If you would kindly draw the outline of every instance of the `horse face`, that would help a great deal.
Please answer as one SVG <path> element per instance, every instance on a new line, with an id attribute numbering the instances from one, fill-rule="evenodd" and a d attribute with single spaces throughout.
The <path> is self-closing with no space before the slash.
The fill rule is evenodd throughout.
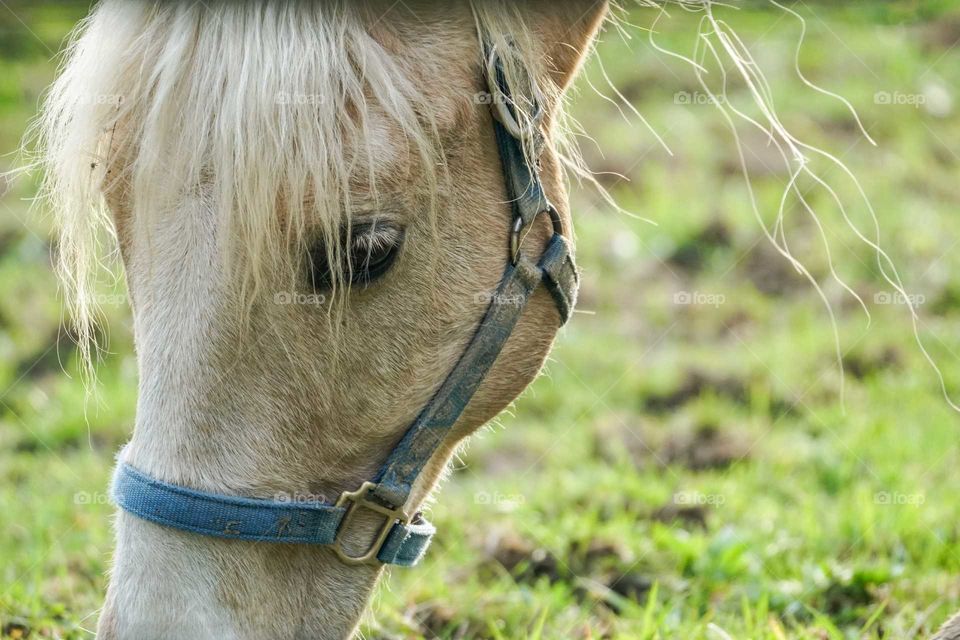
<path id="1" fill-rule="evenodd" d="M 269 498 L 279 495 L 330 500 L 372 478 L 413 419 L 442 383 L 476 330 L 507 263 L 510 214 L 483 83 L 475 16 L 466 4 L 426 2 L 390 8 L 391 3 L 248 3 L 140 5 L 117 1 L 100 4 L 53 94 L 54 111 L 78 91 L 127 96 L 114 111 L 91 100 L 63 124 L 85 119 L 103 159 L 95 163 L 118 236 L 133 306 L 141 382 L 136 429 L 121 459 L 162 480 L 214 492 Z M 172 530 L 120 514 L 115 568 L 100 629 L 103 637 L 167 637 L 188 628 L 195 637 L 343 637 L 354 627 L 378 572 L 374 566 L 346 567 L 328 549 L 237 543 Z M 514 41 L 544 92 L 547 137 L 555 109 L 603 14 L 603 5 L 584 2 L 482 3 L 476 21 Z M 415 510 L 433 486 L 457 443 L 514 399 L 539 372 L 560 323 L 553 302 L 542 290 L 535 294 L 497 361 L 455 428 L 419 480 L 406 507 Z M 558 158 L 549 143 L 540 161 L 544 188 L 571 229 Z M 543 219 L 526 236 L 523 250 L 538 253 L 548 240 L 551 225 Z"/>
<path id="2" fill-rule="evenodd" d="M 370 6 L 335 12 L 314 9 L 294 32 L 306 58 L 315 44 L 303 31 L 343 30 L 328 60 L 284 74 L 266 36 L 236 48 L 241 61 L 194 59 L 153 71 L 159 85 L 171 82 L 167 103 L 151 94 L 141 113 L 128 113 L 111 132 L 114 151 L 106 172 L 126 178 L 108 181 L 107 197 L 118 231 L 135 316 L 141 391 L 136 432 L 124 459 L 172 481 L 202 488 L 228 487 L 258 496 L 293 490 L 332 498 L 372 477 L 401 435 L 444 380 L 476 330 L 507 265 L 511 215 L 493 132 L 474 18 L 467 6 L 413 5 L 416 16 L 394 22 Z M 538 290 L 506 346 L 411 503 L 418 504 L 457 442 L 512 401 L 538 373 L 560 324 L 550 296 Z M 603 11 L 534 3 L 507 16 L 538 24 L 528 42 L 531 69 L 545 90 L 546 134 L 557 103 Z M 147 26 L 170 40 L 181 12 L 194 18 L 201 46 L 244 32 L 257 13 L 217 6 L 212 16 L 199 9 L 170 11 L 169 24 Z M 539 161 L 545 189 L 568 230 L 571 226 L 558 157 L 549 143 Z M 552 231 L 544 218 L 524 238 L 524 251 L 538 256 Z M 200 82 L 224 87 L 198 104 L 187 101 L 201 92 Z M 144 76 L 149 51 L 131 64 Z M 242 79 L 231 78 L 236 64 L 251 65 Z"/>

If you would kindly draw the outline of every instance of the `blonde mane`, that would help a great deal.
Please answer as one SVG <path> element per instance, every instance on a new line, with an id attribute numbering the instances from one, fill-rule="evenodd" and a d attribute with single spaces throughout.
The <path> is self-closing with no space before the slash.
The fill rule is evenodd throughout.
<path id="1" fill-rule="evenodd" d="M 307 226 L 333 238 L 349 220 L 352 182 L 358 179 L 377 189 L 372 171 L 377 133 L 368 129 L 374 109 L 385 115 L 404 132 L 412 152 L 420 156 L 428 188 L 436 183 L 440 150 L 429 120 L 430 109 L 400 63 L 370 35 L 362 10 L 349 3 L 190 3 L 153 4 L 106 0 L 75 30 L 41 116 L 32 129 L 44 174 L 40 199 L 56 214 L 61 236 L 58 267 L 82 347 L 88 350 L 97 312 L 95 291 L 99 274 L 120 264 L 109 257 L 116 247 L 115 213 L 108 212 L 107 200 L 130 208 L 121 215 L 148 230 L 189 191 L 207 194 L 216 212 L 219 236 L 227 246 L 225 268 L 241 270 L 242 296 L 251 301 L 269 270 L 294 267 L 288 258 L 305 253 L 289 249 L 304 242 Z M 338 253 L 341 244 L 330 241 L 328 251 Z"/>
<path id="2" fill-rule="evenodd" d="M 349 224 L 353 183 L 365 184 L 376 199 L 374 114 L 385 117 L 403 132 L 410 152 L 419 160 L 421 187 L 432 198 L 448 173 L 430 105 L 407 67 L 371 34 L 372 27 L 388 29 L 363 3 L 170 3 L 154 4 L 104 0 L 72 34 L 59 74 L 30 133 L 44 177 L 39 200 L 56 213 L 60 235 L 58 268 L 85 362 L 89 363 L 97 313 L 97 281 L 102 273 L 117 273 L 115 222 L 119 216 L 150 230 L 190 190 L 207 195 L 216 212 L 226 269 L 239 271 L 240 299 L 252 304 L 267 273 L 283 270 L 293 279 L 306 240 L 334 237 Z M 575 141 L 581 130 L 566 114 L 563 91 L 549 80 L 549 65 L 520 6 L 507 0 L 468 1 L 478 36 L 478 67 L 484 63 L 480 40 L 496 46 L 512 88 L 521 87 L 528 73 L 541 81 L 529 88 L 551 111 L 545 138 L 572 177 L 592 185 L 608 205 L 623 212 L 582 162 Z M 703 14 L 692 57 L 665 50 L 654 39 L 658 18 L 650 29 L 650 45 L 656 50 L 686 62 L 736 135 L 735 119 L 745 119 L 704 82 L 706 60 L 731 60 L 731 74 L 744 80 L 759 107 L 762 121 L 746 120 L 767 133 L 790 167 L 792 179 L 783 193 L 797 192 L 795 177 L 812 174 L 806 157 L 834 157 L 795 138 L 780 122 L 759 67 L 727 23 L 714 17 L 711 0 L 635 0 L 662 13 L 671 5 Z M 792 255 L 783 235 L 783 206 L 771 231 L 757 214 L 768 240 L 809 281 L 824 301 L 834 330 L 839 365 L 843 364 L 835 320 L 819 285 Z M 880 271 L 896 291 L 906 294 L 895 267 L 880 246 L 877 229 L 862 231 L 840 205 L 847 223 L 876 254 Z M 637 117 L 666 148 L 658 134 L 613 85 L 600 64 L 605 96 L 627 116 Z M 939 370 L 923 346 L 915 308 L 909 306 L 914 335 L 953 407 Z M 615 5 L 609 19 L 615 30 L 629 39 L 624 11 Z M 339 265 L 340 242 L 326 242 L 329 264 Z M 797 67 L 802 82 L 842 101 L 860 123 L 849 102 L 807 81 Z M 516 105 L 523 120 L 531 101 L 520 95 Z M 836 275 L 831 261 L 831 274 L 849 294 L 854 291 Z M 777 2 L 771 3 L 795 18 L 803 19 Z M 334 273 L 334 282 L 344 283 L 343 274 Z M 424 215 L 437 215 L 432 205 Z"/>
<path id="3" fill-rule="evenodd" d="M 224 244 L 225 269 L 238 271 L 242 299 L 249 304 L 260 290 L 265 274 L 284 269 L 293 278 L 308 228 L 315 237 L 337 237 L 350 220 L 352 185 L 359 181 L 376 194 L 374 162 L 378 134 L 369 127 L 375 112 L 398 127 L 422 167 L 422 189 L 433 195 L 445 174 L 443 153 L 428 104 L 403 63 L 370 34 L 377 21 L 360 3 L 139 3 L 105 0 L 74 30 L 41 114 L 26 137 L 44 176 L 38 201 L 55 214 L 60 232 L 57 266 L 85 362 L 90 363 L 92 339 L 98 315 L 96 290 L 103 275 L 119 273 L 116 226 L 119 217 L 148 230 L 162 223 L 164 214 L 190 192 L 205 194 L 215 209 L 219 236 Z M 539 49 L 519 10 L 510 2 L 470 3 L 478 32 L 478 62 L 482 62 L 480 37 L 497 46 L 510 81 L 528 71 L 545 78 Z M 557 87 L 546 81 L 533 89 L 554 110 L 548 143 L 563 146 L 568 165 L 586 176 L 564 133 L 568 130 Z M 339 265 L 340 242 L 327 242 L 329 264 Z M 524 118 L 528 101 L 517 101 Z"/>

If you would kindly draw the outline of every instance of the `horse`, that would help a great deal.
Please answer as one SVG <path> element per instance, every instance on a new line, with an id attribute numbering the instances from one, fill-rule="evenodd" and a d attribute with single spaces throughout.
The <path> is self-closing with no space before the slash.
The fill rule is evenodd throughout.
<path id="1" fill-rule="evenodd" d="M 73 35 L 39 121 L 46 178 L 42 194 L 57 213 L 60 226 L 59 263 L 81 344 L 90 360 L 97 319 L 93 289 L 104 253 L 118 252 L 130 297 L 139 375 L 136 419 L 131 439 L 119 454 L 114 484 L 116 548 L 96 637 L 106 640 L 134 638 L 342 638 L 352 636 L 386 564 L 416 564 L 434 532 L 420 514 L 461 442 L 510 403 L 537 375 L 575 299 L 577 277 L 564 166 L 577 169 L 564 122 L 565 95 L 610 11 L 605 1 L 565 0 L 431 2 L 427 0 L 185 2 L 102 0 Z"/>
<path id="2" fill-rule="evenodd" d="M 135 638 L 341 638 L 353 635 L 387 564 L 416 565 L 436 532 L 422 515 L 460 444 L 511 402 L 536 377 L 575 301 L 577 277 L 565 169 L 582 175 L 563 110 L 568 90 L 611 11 L 605 1 L 420 0 L 188 2 L 102 0 L 75 32 L 36 129 L 44 151 L 43 197 L 60 217 L 59 265 L 86 363 L 92 362 L 96 329 L 95 280 L 104 253 L 116 249 L 122 261 L 132 309 L 139 370 L 138 408 L 132 438 L 120 453 L 112 493 L 118 505 L 114 562 L 96 635 L 103 640 Z M 936 635 L 939 640 L 960 639 L 956 616 Z"/>

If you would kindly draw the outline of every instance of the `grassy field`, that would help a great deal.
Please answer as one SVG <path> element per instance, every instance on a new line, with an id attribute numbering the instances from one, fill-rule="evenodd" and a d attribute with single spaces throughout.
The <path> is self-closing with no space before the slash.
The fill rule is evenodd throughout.
<path id="1" fill-rule="evenodd" d="M 584 81 L 573 111 L 596 142 L 582 141 L 585 156 L 620 204 L 656 225 L 611 210 L 587 187 L 573 190 L 579 261 L 585 272 L 579 314 L 564 332 L 546 373 L 493 428 L 476 437 L 431 512 L 440 533 L 423 567 L 395 572 L 379 594 L 366 638 L 923 638 L 960 604 L 960 419 L 943 401 L 936 378 L 914 342 L 907 307 L 882 279 L 873 251 L 851 233 L 827 193 L 808 180 L 802 187 L 822 220 L 836 270 L 868 305 L 872 320 L 832 278 L 816 223 L 793 199 L 786 206 L 784 229 L 790 246 L 820 283 L 836 315 L 845 374 L 843 401 L 830 315 L 813 288 L 771 247 L 753 214 L 729 130 L 684 62 L 656 52 L 640 29 L 630 42 L 609 31 L 598 49 L 605 70 L 671 148 L 670 156 L 634 116 L 626 120 Z M 121 295 L 107 299 L 112 351 L 100 368 L 99 402 L 86 407 L 50 266 L 50 222 L 28 211 L 31 179 L 4 182 L 0 214 L 0 637 L 87 638 L 95 624 L 111 553 L 110 507 L 104 496 L 114 454 L 129 435 L 135 404 L 135 372 L 127 310 Z M 957 213 L 960 208 L 960 13 L 947 2 L 894 2 L 841 10 L 797 4 L 809 27 L 799 64 L 807 77 L 855 103 L 876 147 L 863 138 L 844 105 L 803 85 L 792 66 L 800 24 L 776 9 L 724 12 L 767 73 L 782 119 L 798 136 L 842 158 L 858 176 L 877 210 L 883 242 L 919 307 L 921 335 L 956 398 L 960 395 L 960 282 Z M 0 149 L 12 151 L 54 70 L 50 60 L 84 5 L 22 2 L 0 7 Z M 772 229 L 787 172 L 761 133 L 740 128 L 764 225 Z M 814 160 L 813 166 L 834 185 L 855 224 L 873 229 L 854 187 L 838 168 Z M 697 17 L 681 12 L 659 27 L 658 43 L 677 52 L 692 51 Z M 729 105 L 747 104 L 743 84 L 730 82 Z M 649 26 L 654 14 L 637 9 L 630 19 Z M 587 76 L 600 85 L 604 72 L 595 61 Z"/>

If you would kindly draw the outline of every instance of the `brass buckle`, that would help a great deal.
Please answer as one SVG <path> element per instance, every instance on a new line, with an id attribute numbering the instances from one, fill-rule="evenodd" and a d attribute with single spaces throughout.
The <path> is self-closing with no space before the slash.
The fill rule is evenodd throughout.
<path id="1" fill-rule="evenodd" d="M 360 488 L 355 491 L 342 493 L 336 503 L 336 507 L 342 507 L 350 503 L 345 514 L 339 524 L 332 546 L 334 550 L 343 562 L 353 565 L 378 563 L 377 557 L 394 526 L 398 523 L 405 525 L 410 522 L 410 517 L 400 508 L 391 508 L 383 505 L 367 497 L 371 490 L 377 487 L 376 483 L 367 481 L 362 484 Z M 374 541 L 364 554 L 357 556 L 350 556 L 343 548 L 343 532 L 348 529 L 355 513 L 361 506 L 386 517 Z"/>

